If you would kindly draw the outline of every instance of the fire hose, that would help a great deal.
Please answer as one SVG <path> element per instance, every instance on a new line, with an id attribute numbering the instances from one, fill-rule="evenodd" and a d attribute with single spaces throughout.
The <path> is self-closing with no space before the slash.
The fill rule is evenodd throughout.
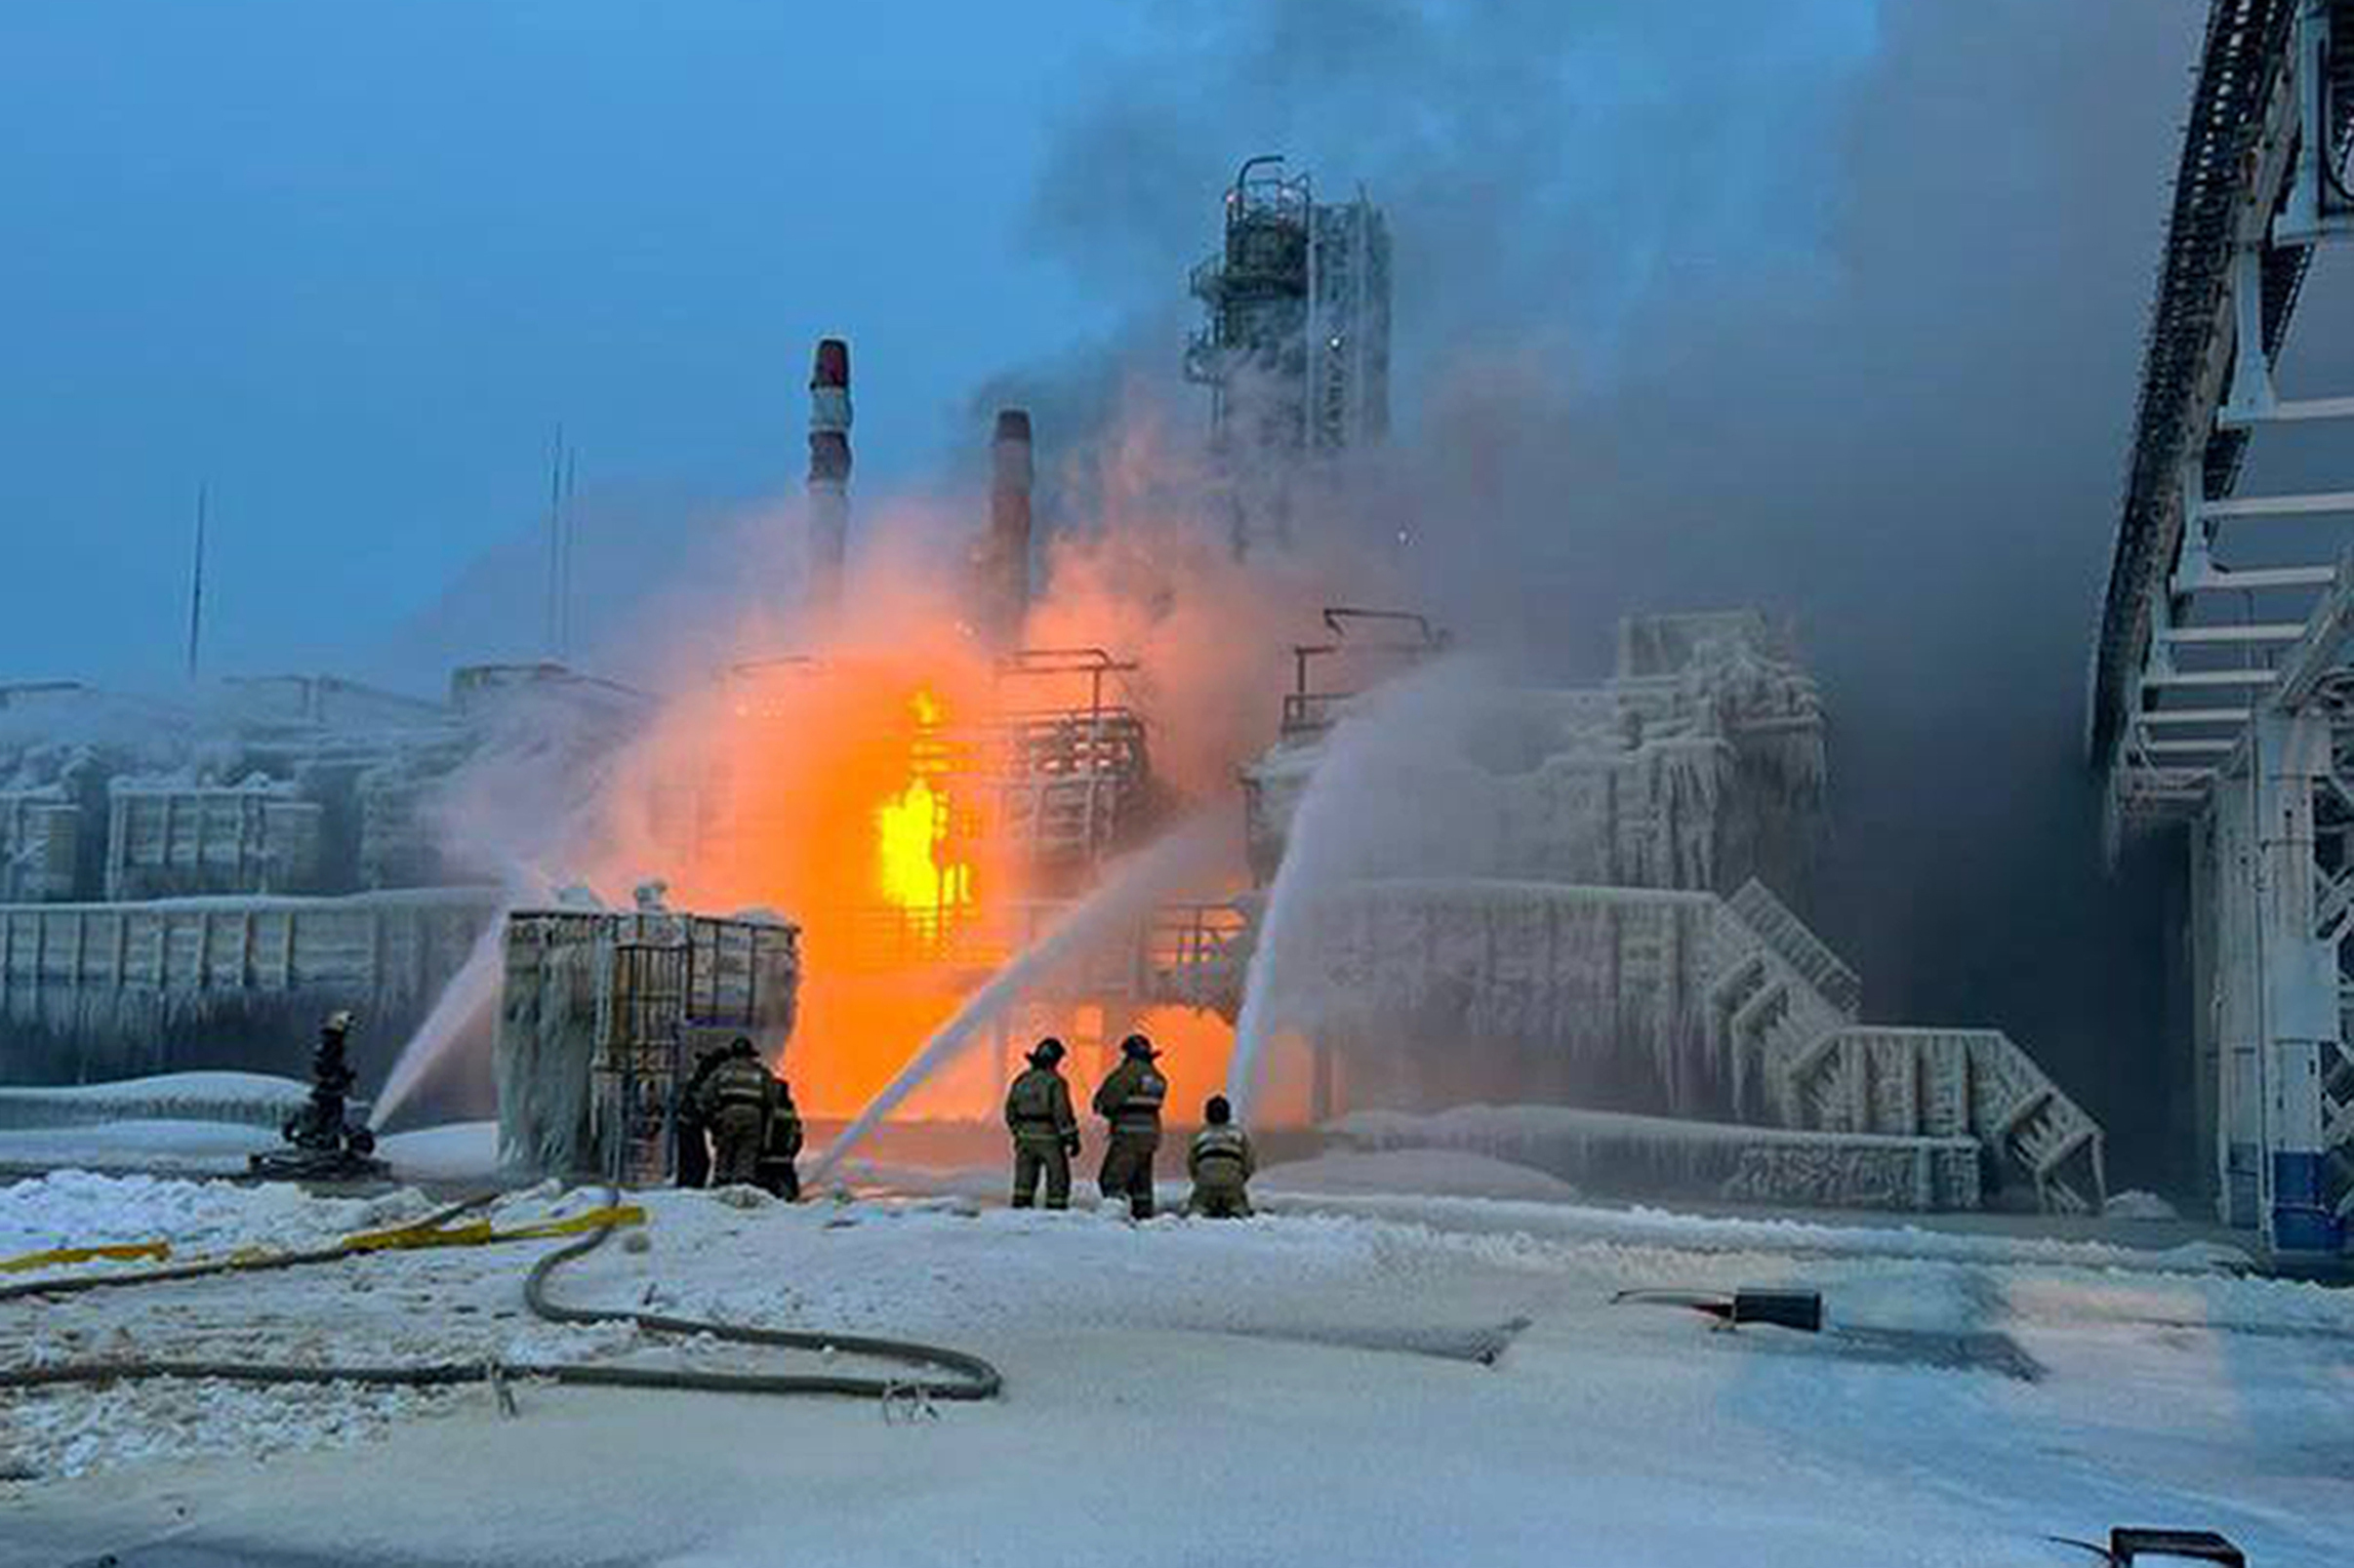
<path id="1" fill-rule="evenodd" d="M 562 1362 L 517 1363 L 495 1359 L 404 1364 L 323 1365 L 137 1358 L 0 1366 L 0 1389 L 174 1379 L 286 1385 L 354 1384 L 417 1388 L 489 1382 L 502 1392 L 509 1379 L 535 1379 L 575 1386 L 767 1394 L 822 1394 L 881 1399 L 978 1401 L 997 1395 L 1002 1377 L 991 1363 L 971 1353 L 911 1341 L 754 1327 L 662 1314 L 571 1306 L 550 1299 L 548 1286 L 557 1270 L 600 1248 L 621 1226 L 642 1219 L 642 1212 L 622 1208 L 617 1188 L 607 1186 L 602 1204 L 588 1215 L 501 1234 L 482 1225 L 453 1233 L 448 1222 L 496 1200 L 497 1192 L 474 1195 L 398 1229 L 352 1237 L 329 1247 L 271 1254 L 246 1254 L 133 1273 L 31 1281 L 0 1287 L 0 1302 L 326 1263 L 374 1251 L 537 1238 L 566 1229 L 582 1231 L 578 1238 L 539 1258 L 523 1281 L 524 1303 L 535 1317 L 561 1326 L 629 1323 L 641 1332 L 710 1338 L 726 1343 L 895 1362 L 917 1370 L 903 1377 L 831 1372 L 774 1374 Z"/>

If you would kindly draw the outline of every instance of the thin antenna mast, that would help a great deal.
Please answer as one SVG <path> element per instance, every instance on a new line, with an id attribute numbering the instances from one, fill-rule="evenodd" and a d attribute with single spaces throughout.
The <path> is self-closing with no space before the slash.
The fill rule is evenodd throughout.
<path id="1" fill-rule="evenodd" d="M 559 605 L 562 565 L 562 494 L 564 463 L 564 431 L 561 422 L 556 425 L 550 463 L 545 614 L 545 643 L 550 659 L 561 657 Z"/>
<path id="2" fill-rule="evenodd" d="M 196 498 L 193 558 L 191 578 L 186 653 L 186 677 L 192 683 L 198 676 L 208 504 L 208 487 L 200 482 Z"/>
<path id="3" fill-rule="evenodd" d="M 558 617 L 558 658 L 569 658 L 570 646 L 574 559 L 577 528 L 572 506 L 575 484 L 577 450 L 568 445 L 564 448 L 561 492 L 561 529 L 562 548 L 559 579 Z"/>

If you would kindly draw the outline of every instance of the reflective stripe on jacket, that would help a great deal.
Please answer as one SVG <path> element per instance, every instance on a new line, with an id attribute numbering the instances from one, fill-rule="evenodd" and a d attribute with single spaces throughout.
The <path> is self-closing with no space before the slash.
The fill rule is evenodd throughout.
<path id="1" fill-rule="evenodd" d="M 1167 1093 L 1167 1080 L 1150 1062 L 1127 1061 L 1100 1085 L 1094 1100 L 1095 1110 L 1111 1122 L 1116 1132 L 1158 1132 L 1161 1108 Z"/>
<path id="2" fill-rule="evenodd" d="M 724 1108 L 743 1107 L 764 1111 L 774 1103 L 775 1084 L 764 1065 L 754 1060 L 730 1059 L 714 1070 L 705 1088 L 705 1102 L 713 1114 Z"/>
<path id="3" fill-rule="evenodd" d="M 1227 1125 L 1205 1127 L 1193 1139 L 1188 1157 L 1189 1173 L 1197 1181 L 1205 1179 L 1238 1186 L 1255 1173 L 1255 1155 L 1246 1134 L 1239 1128 Z"/>

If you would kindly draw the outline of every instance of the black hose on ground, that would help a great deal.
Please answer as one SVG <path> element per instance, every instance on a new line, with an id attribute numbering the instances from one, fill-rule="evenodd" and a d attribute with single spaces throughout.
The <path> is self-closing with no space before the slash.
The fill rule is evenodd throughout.
<path id="1" fill-rule="evenodd" d="M 990 1362 L 966 1352 L 909 1341 L 747 1327 L 667 1315 L 566 1306 L 549 1299 L 547 1286 L 558 1268 L 603 1246 L 616 1226 L 608 1223 L 538 1259 L 524 1281 L 524 1303 L 537 1318 L 562 1326 L 626 1321 L 646 1332 L 698 1336 L 746 1345 L 893 1361 L 948 1375 L 938 1383 L 918 1374 L 901 1377 L 826 1373 L 758 1374 L 576 1363 L 519 1364 L 490 1360 L 394 1365 L 325 1366 L 157 1359 L 107 1360 L 0 1367 L 0 1390 L 165 1379 L 208 1379 L 264 1385 L 356 1384 L 416 1388 L 532 1378 L 575 1386 L 767 1394 L 820 1394 L 885 1399 L 908 1395 L 933 1400 L 977 1401 L 996 1396 L 1002 1377 Z M 0 1290 L 0 1300 L 167 1281 L 324 1262 L 354 1255 L 338 1247 L 81 1279 L 29 1282 Z M 494 1200 L 493 1192 L 465 1200 L 419 1223 L 422 1229 Z M 614 1206 L 619 1190 L 608 1187 L 604 1207 Z"/>
<path id="2" fill-rule="evenodd" d="M 646 1332 L 711 1336 L 720 1340 L 778 1348 L 861 1356 L 937 1369 L 950 1375 L 951 1381 L 935 1384 L 919 1378 L 887 1379 L 840 1374 L 674 1374 L 647 1369 L 606 1366 L 574 1367 L 565 1370 L 593 1375 L 566 1380 L 628 1387 L 741 1387 L 749 1391 L 884 1397 L 915 1386 L 934 1399 L 978 1400 L 994 1397 L 1001 1388 L 1001 1375 L 991 1363 L 970 1353 L 911 1341 L 746 1327 L 659 1314 L 570 1307 L 549 1300 L 546 1286 L 557 1268 L 597 1249 L 611 1237 L 613 1226 L 600 1226 L 539 1260 L 524 1280 L 525 1304 L 538 1318 L 566 1326 L 626 1321 Z M 720 1380 L 685 1386 L 647 1380 L 681 1376 Z M 618 1200 L 618 1189 L 607 1187 L 606 1206 Z"/>

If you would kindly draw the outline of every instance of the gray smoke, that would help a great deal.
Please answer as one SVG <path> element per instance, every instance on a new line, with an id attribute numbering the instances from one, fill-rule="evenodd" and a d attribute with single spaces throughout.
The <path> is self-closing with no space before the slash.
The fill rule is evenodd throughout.
<path id="1" fill-rule="evenodd" d="M 1877 1016 L 2009 1028 L 2112 1127 L 2129 1172 L 2169 1114 L 2181 1013 L 2169 1013 L 2164 908 L 2180 856 L 2173 843 L 2147 844 L 2105 874 L 2081 738 L 2086 662 L 2111 545 L 2150 291 L 2204 10 L 2197 4 L 1909 3 L 1483 4 L 1286 0 L 1172 12 L 1156 49 L 1077 73 L 1094 86 L 1060 121 L 1033 214 L 1082 287 L 1134 305 L 1140 330 L 1097 355 L 1009 375 L 1038 399 L 1107 382 L 1180 405 L 1167 302 L 1215 236 L 1218 198 L 1241 156 L 1280 149 L 1333 192 L 1363 180 L 1396 232 L 1398 426 L 1383 522 L 1410 529 L 1425 596 L 1473 636 L 1555 676 L 1598 674 L 1619 613 L 1750 603 L 1797 613 L 1833 712 L 1836 844 L 1818 923 L 1863 971 Z M 1135 366 L 1158 363 L 1166 380 L 1142 392 Z M 1041 420 L 1043 443 L 1084 434 Z"/>

